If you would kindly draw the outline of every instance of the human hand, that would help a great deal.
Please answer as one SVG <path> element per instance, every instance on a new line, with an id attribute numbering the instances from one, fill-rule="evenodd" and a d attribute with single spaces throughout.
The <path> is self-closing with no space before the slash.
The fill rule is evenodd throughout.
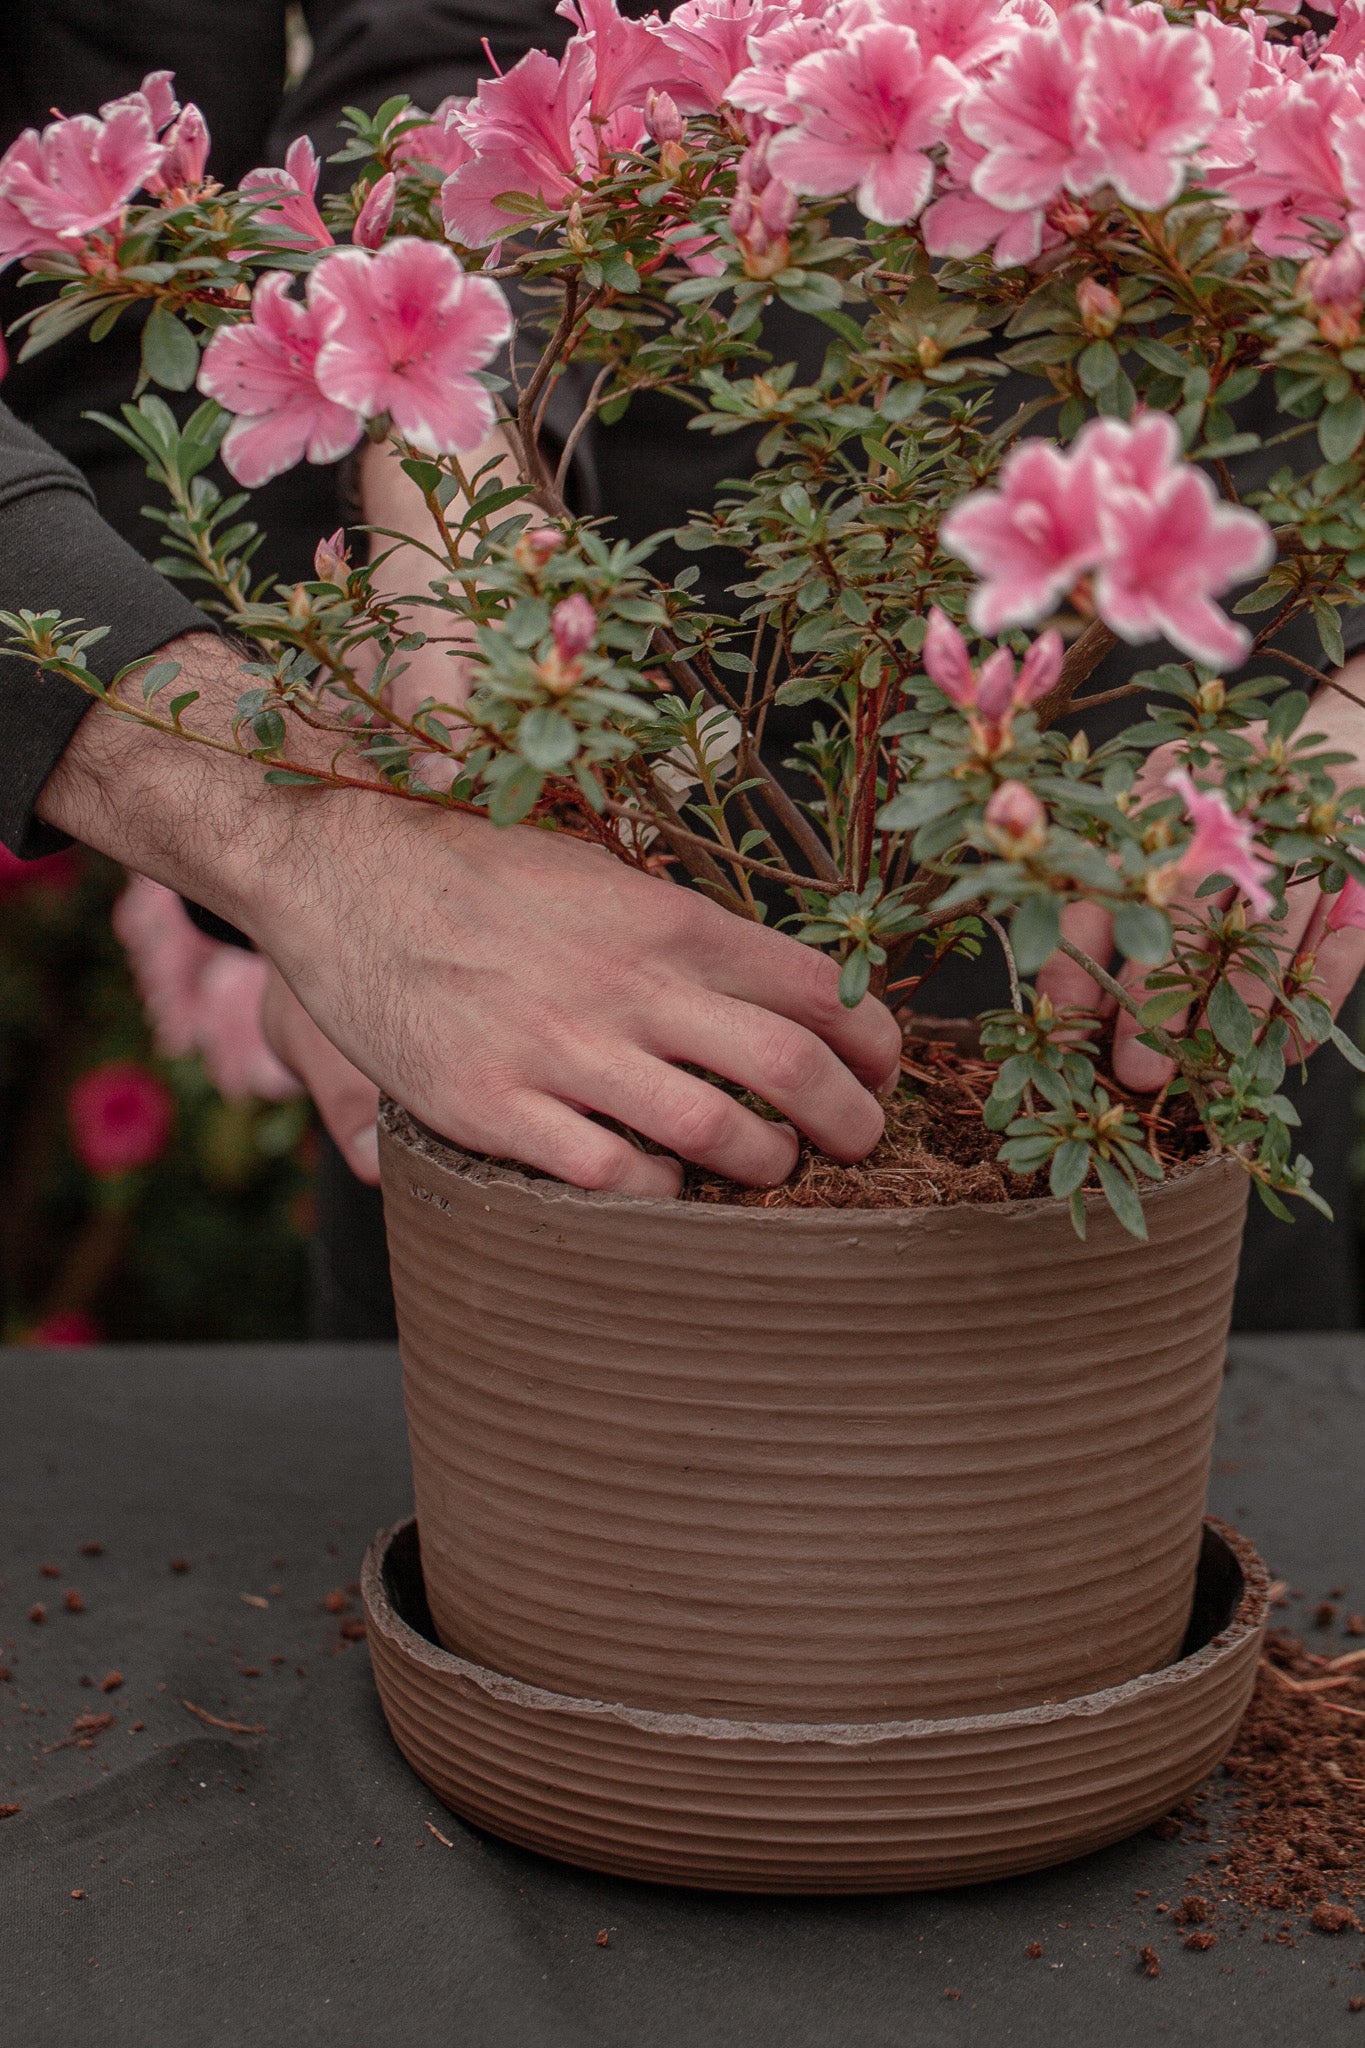
<path id="1" fill-rule="evenodd" d="M 682 1180 L 678 1159 L 646 1153 L 593 1118 L 606 1117 L 681 1156 L 748 1185 L 777 1184 L 797 1163 L 797 1131 L 763 1118 L 683 1067 L 700 1067 L 764 1098 L 833 1157 L 852 1162 L 876 1144 L 884 1116 L 872 1090 L 890 1087 L 899 1064 L 900 1032 L 886 1008 L 869 998 L 853 1012 L 839 1005 L 835 962 L 669 883 L 627 870 L 593 847 L 531 828 L 496 829 L 482 821 L 356 793 L 316 792 L 294 822 L 307 843 L 286 856 L 289 887 L 265 886 L 240 916 L 342 1057 L 442 1134 L 478 1152 L 515 1159 L 577 1185 L 654 1196 L 675 1194 Z M 289 1036 L 277 1049 L 312 1087 L 315 1068 L 350 1119 L 359 1113 L 360 1093 L 280 1005 L 276 1026 Z"/>
<path id="2" fill-rule="evenodd" d="M 1332 901 L 1310 882 L 1288 890 L 1288 917 L 1276 941 L 1283 962 L 1310 951 L 1316 961 L 1316 990 L 1336 1015 L 1365 969 L 1365 932 L 1353 926 L 1329 929 L 1328 916 Z M 1333 748 L 1352 753 L 1358 763 L 1365 762 L 1365 701 L 1365 660 L 1350 663 L 1339 675 L 1343 690 L 1325 686 L 1316 697 L 1303 729 L 1323 733 Z M 1073 904 L 1063 913 L 1062 934 L 1141 1000 L 1142 984 L 1152 967 L 1130 961 L 1114 965 L 1112 921 L 1108 913 L 1094 904 Z M 1168 1082 L 1173 1072 L 1171 1061 L 1138 1041 L 1143 1025 L 1128 1011 L 1120 1010 L 1115 1024 L 1114 1073 L 1119 1083 L 1141 1092 L 1156 1092 Z M 1118 1005 L 1070 956 L 1057 951 L 1040 972 L 1037 987 L 1059 1007 L 1078 1008 L 1111 1015 Z M 1135 808 L 1156 799 L 1174 762 L 1173 749 L 1164 746 L 1149 757 L 1134 787 Z M 1236 892 L 1196 899 L 1192 890 L 1179 894 L 1168 907 L 1177 924 L 1202 920 L 1210 909 L 1226 909 Z M 1264 1013 L 1267 989 L 1254 975 L 1232 975 L 1232 984 L 1256 1013 Z M 1187 1012 L 1181 1012 L 1165 1026 L 1177 1036 L 1187 1023 Z M 1337 770 L 1337 782 L 1357 780 L 1356 768 Z"/>
<path id="3" fill-rule="evenodd" d="M 261 1027 L 266 1040 L 278 1060 L 295 1075 L 311 1098 L 324 1125 L 352 1172 L 367 1185 L 378 1185 L 378 1087 L 339 1052 L 311 1018 L 272 963 L 261 996 Z"/>

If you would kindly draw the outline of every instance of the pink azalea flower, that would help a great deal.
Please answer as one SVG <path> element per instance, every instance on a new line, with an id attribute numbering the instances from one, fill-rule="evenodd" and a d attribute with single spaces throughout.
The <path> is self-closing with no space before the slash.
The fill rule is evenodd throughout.
<path id="1" fill-rule="evenodd" d="M 1274 556 L 1274 541 L 1264 521 L 1248 510 L 1222 503 L 1205 473 L 1186 463 L 1152 495 L 1120 485 L 1102 490 L 1100 509 L 1103 555 L 1094 583 L 1094 605 L 1105 622 L 1125 640 L 1138 643 L 1164 636 L 1191 657 L 1214 666 L 1238 666 L 1250 649 L 1250 635 L 1212 602 L 1213 595 L 1264 570 Z"/>
<path id="2" fill-rule="evenodd" d="M 175 119 L 180 110 L 174 91 L 174 73 L 169 70 L 156 70 L 145 75 L 140 86 L 135 92 L 104 104 L 99 110 L 101 117 L 107 119 L 113 110 L 131 105 L 141 105 L 146 111 L 155 132 L 159 134 Z"/>
<path id="3" fill-rule="evenodd" d="M 1181 472 L 1183 460 L 1179 431 L 1170 415 L 1156 411 L 1140 411 L 1130 423 L 1108 418 L 1091 421 L 1077 438 L 1073 448 L 1073 460 L 1094 463 L 1108 485 L 1118 484 L 1151 496 Z"/>
<path id="4" fill-rule="evenodd" d="M 595 63 L 587 42 L 571 42 L 561 63 L 544 51 L 531 51 L 500 78 L 482 80 L 460 123 L 473 157 L 450 175 L 442 186 L 442 213 L 447 234 L 473 247 L 508 234 L 517 215 L 494 201 L 514 192 L 527 193 L 554 207 L 567 202 L 597 170 L 597 145 L 589 118 Z"/>
<path id="5" fill-rule="evenodd" d="M 1131 21 L 1101 17 L 1090 27 L 1076 105 L 1085 129 L 1084 171 L 1077 179 L 1077 189 L 1090 190 L 1102 183 L 1111 184 L 1124 203 L 1150 212 L 1170 204 L 1182 189 L 1187 158 L 1212 132 L 1221 112 L 1211 85 L 1212 58 L 1208 43 L 1191 29 L 1174 27 L 1144 28 Z"/>
<path id="6" fill-rule="evenodd" d="M 978 630 L 989 635 L 1045 616 L 1096 561 L 1099 541 L 1099 494 L 1095 465 L 1070 459 L 1050 443 L 1034 440 L 1021 443 L 1002 466 L 997 488 L 970 493 L 940 523 L 940 542 L 946 550 L 968 563 L 984 580 L 972 596 L 969 615 Z"/>
<path id="7" fill-rule="evenodd" d="M 472 152 L 460 125 L 467 100 L 464 96 L 450 95 L 439 104 L 429 121 L 408 131 L 395 146 L 391 154 L 393 163 L 398 166 L 412 163 L 436 169 L 445 177 L 470 160 Z"/>
<path id="8" fill-rule="evenodd" d="M 1186 770 L 1176 769 L 1166 777 L 1166 786 L 1179 794 L 1195 827 L 1193 838 L 1175 862 L 1185 880 L 1195 886 L 1215 875 L 1224 875 L 1244 894 L 1256 918 L 1265 917 L 1273 906 L 1274 896 L 1263 884 L 1275 872 L 1274 865 L 1255 851 L 1252 823 L 1235 815 L 1219 790 L 1199 790 Z"/>
<path id="9" fill-rule="evenodd" d="M 107 120 L 84 115 L 51 123 L 39 137 L 29 130 L 0 160 L 0 193 L 34 230 L 47 232 L 42 247 L 82 238 L 118 220 L 130 198 L 160 166 L 163 154 L 144 103 L 138 99 L 111 106 Z"/>
<path id="10" fill-rule="evenodd" d="M 354 244 L 375 251 L 382 245 L 393 217 L 397 181 L 394 173 L 390 171 L 379 178 L 371 189 L 357 216 L 352 233 Z"/>
<path id="11" fill-rule="evenodd" d="M 454 254 L 442 244 L 401 236 L 373 255 L 342 249 L 320 264 L 310 280 L 309 302 L 318 319 L 322 342 L 316 361 L 317 385 L 336 405 L 370 418 L 387 411 L 400 433 L 434 454 L 473 449 L 491 433 L 496 417 L 491 395 L 472 373 L 487 366 L 510 335 L 513 323 L 506 297 L 491 279 L 466 275 Z"/>
<path id="12" fill-rule="evenodd" d="M 593 53 L 593 79 L 590 104 L 593 116 L 600 120 L 625 107 L 641 107 L 649 90 L 665 91 L 692 113 L 707 110 L 706 96 L 694 86 L 661 35 L 658 19 L 635 20 L 620 14 L 613 0 L 560 0 L 555 12 L 572 22 Z"/>
<path id="13" fill-rule="evenodd" d="M 229 428 L 222 447 L 222 460 L 236 480 L 252 489 L 305 459 L 318 464 L 337 461 L 354 447 L 364 431 L 358 410 L 336 402 L 319 388 L 314 374 L 321 340 L 318 311 L 289 297 L 289 276 L 273 271 L 260 280 L 253 295 L 250 321 L 217 330 L 204 351 L 197 388 L 239 416 Z"/>
<path id="14" fill-rule="evenodd" d="M 656 32 L 671 53 L 681 78 L 696 88 L 697 102 L 689 111 L 715 110 L 726 97 L 732 81 L 750 66 L 749 40 L 780 23 L 786 11 L 763 0 L 684 0 Z M 674 97 L 684 104 L 678 89 L 670 84 Z"/>
<path id="15" fill-rule="evenodd" d="M 164 1081 L 132 1060 L 114 1060 L 86 1073 L 72 1086 L 67 1099 L 68 1124 L 75 1154 L 93 1175 L 110 1179 L 152 1163 L 164 1153 L 174 1122 L 174 1104 Z"/>
<path id="16" fill-rule="evenodd" d="M 1055 28 L 1024 31 L 987 78 L 977 83 L 963 101 L 958 114 L 965 136 L 986 152 L 972 176 L 972 191 L 1003 211 L 1018 212 L 1045 205 L 1065 188 L 1079 160 L 1084 138 L 1076 102 L 1081 78 L 1080 35 L 1064 22 Z"/>
<path id="17" fill-rule="evenodd" d="M 877 17 L 914 30 L 925 62 L 940 55 L 965 74 L 981 70 L 1012 43 L 1018 33 L 1018 20 L 1005 0 L 855 0 L 844 26 L 856 26 Z"/>
<path id="18" fill-rule="evenodd" d="M 284 168 L 266 166 L 244 175 L 239 188 L 243 193 L 263 195 L 256 209 L 257 214 L 270 216 L 268 224 L 278 235 L 281 243 L 292 248 L 322 248 L 332 246 L 335 240 L 322 220 L 315 197 L 321 166 L 310 140 L 301 136 L 288 149 Z"/>
<path id="19" fill-rule="evenodd" d="M 1347 188 L 1343 178 L 1353 152 L 1334 124 L 1340 119 L 1350 120 L 1362 112 L 1361 98 L 1344 76 L 1322 70 L 1293 85 L 1252 90 L 1242 104 L 1251 124 L 1251 161 L 1247 170 L 1235 172 L 1221 182 L 1230 202 L 1243 211 L 1257 215 L 1252 238 L 1265 255 L 1306 258 L 1315 253 L 1318 235 L 1310 223 L 1317 218 L 1340 222 L 1344 214 Z"/>
<path id="20" fill-rule="evenodd" d="M 1330 905 L 1326 919 L 1326 927 L 1330 932 L 1345 929 L 1365 930 L 1365 886 L 1348 874 L 1342 890 L 1329 899 Z"/>
<path id="21" fill-rule="evenodd" d="M 198 1054 L 213 1084 L 228 1099 L 282 1100 L 300 1093 L 299 1084 L 268 1047 L 261 1030 L 259 1012 L 269 968 L 263 956 L 210 939 L 194 925 L 178 895 L 145 877 L 132 876 L 114 911 L 113 926 L 125 948 L 160 1051 L 167 1058 Z"/>
<path id="22" fill-rule="evenodd" d="M 748 39 L 751 64 L 732 79 L 725 96 L 731 105 L 762 116 L 776 124 L 787 124 L 799 117 L 799 108 L 787 102 L 787 76 L 801 58 L 832 46 L 836 40 L 835 24 L 831 15 L 821 13 L 794 17 Z"/>
<path id="23" fill-rule="evenodd" d="M 41 176 L 41 144 L 37 131 L 30 129 L 22 133 L 0 158 L 0 269 L 25 256 L 61 247 L 54 231 L 37 228 L 9 194 L 11 176 L 21 167 L 35 176 Z"/>
<path id="24" fill-rule="evenodd" d="M 884 22 L 859 30 L 844 44 L 802 59 L 788 75 L 788 95 L 801 111 L 799 125 L 782 130 L 769 147 L 771 169 L 795 190 L 823 198 L 852 190 L 861 210 L 870 219 L 889 224 L 908 222 L 920 212 L 932 190 L 933 166 L 926 152 L 938 140 L 962 84 L 956 72 L 940 58 L 925 66 L 914 32 Z"/>
<path id="25" fill-rule="evenodd" d="M 1003 269 L 1034 262 L 1045 247 L 1056 246 L 1063 237 L 1048 224 L 1046 209 L 1040 206 L 1020 211 L 1004 211 L 972 190 L 972 178 L 987 152 L 965 135 L 955 114 L 946 132 L 946 175 L 937 194 L 922 216 L 921 224 L 926 250 L 931 256 L 963 258 L 991 249 L 994 266 Z"/>
<path id="26" fill-rule="evenodd" d="M 1250 156 L 1250 124 L 1240 113 L 1241 102 L 1252 82 L 1255 54 L 1252 39 L 1240 24 L 1224 23 L 1211 14 L 1200 13 L 1191 24 L 1207 43 L 1212 61 L 1210 83 L 1219 105 L 1219 120 L 1196 155 L 1196 162 L 1207 172 L 1235 169 L 1247 163 Z"/>

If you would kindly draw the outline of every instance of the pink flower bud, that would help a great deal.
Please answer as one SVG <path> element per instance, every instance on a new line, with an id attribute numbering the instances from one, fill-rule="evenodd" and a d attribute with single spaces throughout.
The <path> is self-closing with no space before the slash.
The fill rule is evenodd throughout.
<path id="1" fill-rule="evenodd" d="M 960 630 L 936 607 L 931 609 L 927 623 L 922 658 L 926 672 L 938 688 L 959 708 L 965 709 L 974 703 L 976 686 L 966 645 Z"/>
<path id="2" fill-rule="evenodd" d="M 666 91 L 655 92 L 652 88 L 646 95 L 644 110 L 644 121 L 647 132 L 656 143 L 663 144 L 676 144 L 684 141 L 685 125 L 673 97 Z"/>
<path id="3" fill-rule="evenodd" d="M 1300 293 L 1318 307 L 1333 306 L 1359 306 L 1365 287 L 1365 259 L 1350 240 L 1343 240 L 1328 254 L 1312 258 L 1299 271 L 1298 286 Z"/>
<path id="4" fill-rule="evenodd" d="M 109 1062 L 82 1076 L 69 1091 L 67 1106 L 72 1143 L 77 1155 L 91 1173 L 109 1179 L 154 1162 L 167 1147 L 175 1114 L 169 1090 L 157 1076 L 129 1059 Z"/>
<path id="5" fill-rule="evenodd" d="M 529 574 L 538 571 L 562 546 L 563 536 L 556 528 L 543 526 L 526 529 L 519 538 L 513 552 L 517 565 Z"/>
<path id="6" fill-rule="evenodd" d="M 1041 802 L 1024 783 L 1013 779 L 1002 782 L 994 791 L 985 808 L 984 819 L 988 836 L 997 850 L 1014 858 L 1025 858 L 1039 850 L 1045 841 L 1047 832 L 1047 813 Z"/>
<path id="7" fill-rule="evenodd" d="M 555 607 L 551 616 L 551 629 L 557 654 L 562 662 L 571 662 L 592 647 L 597 634 L 597 617 L 591 602 L 580 592 L 562 599 Z"/>
<path id="8" fill-rule="evenodd" d="M 1050 629 L 1033 642 L 1023 660 L 1014 692 L 1014 703 L 1017 708 L 1035 705 L 1049 693 L 1060 676 L 1063 660 L 1063 644 L 1059 633 Z"/>
<path id="9" fill-rule="evenodd" d="M 1317 311 L 1317 325 L 1323 339 L 1334 347 L 1352 347 L 1360 337 L 1363 295 L 1365 291 L 1365 259 L 1350 241 L 1343 240 L 1328 255 L 1316 257 L 1304 264 L 1298 278 L 1299 291 Z"/>
<path id="10" fill-rule="evenodd" d="M 319 541 L 314 553 L 314 565 L 317 581 L 344 585 L 349 573 L 350 564 L 345 542 L 345 528 L 338 528 L 332 535 Z"/>
<path id="11" fill-rule="evenodd" d="M 375 251 L 382 246 L 393 217 L 396 187 L 396 178 L 394 172 L 386 172 L 373 186 L 358 214 L 352 230 L 352 240 L 355 245 Z"/>
<path id="12" fill-rule="evenodd" d="M 1108 339 L 1116 330 L 1122 317 L 1123 305 L 1117 294 L 1092 277 L 1085 277 L 1077 288 L 1077 303 L 1084 331 L 1094 337 Z"/>
<path id="13" fill-rule="evenodd" d="M 765 186 L 758 200 L 758 215 L 768 234 L 775 237 L 787 234 L 795 219 L 799 208 L 796 193 L 784 180 L 774 177 Z"/>
<path id="14" fill-rule="evenodd" d="M 983 719 L 996 726 L 1007 718 L 1015 703 L 1015 663 L 1008 649 L 999 647 L 985 661 L 977 674 L 975 690 L 976 708 Z"/>
<path id="15" fill-rule="evenodd" d="M 210 146 L 208 127 L 198 107 L 192 103 L 187 105 L 164 137 L 166 152 L 158 171 L 146 180 L 147 190 L 155 192 L 196 190 L 202 185 Z"/>

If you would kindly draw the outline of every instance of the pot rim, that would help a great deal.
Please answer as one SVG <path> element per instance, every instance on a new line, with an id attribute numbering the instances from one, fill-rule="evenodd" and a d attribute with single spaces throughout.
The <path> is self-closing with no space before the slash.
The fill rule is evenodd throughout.
<path id="1" fill-rule="evenodd" d="M 646 1197 L 610 1190 L 585 1189 L 468 1151 L 440 1135 L 392 1099 L 381 1094 L 378 1113 L 379 1130 L 407 1151 L 431 1159 L 446 1171 L 475 1185 L 511 1188 L 541 1201 L 652 1212 L 671 1211 L 695 1220 L 738 1221 L 761 1228 L 837 1229 L 851 1233 L 869 1229 L 905 1230 L 934 1227 L 956 1217 L 995 1217 L 1006 1223 L 1047 1217 L 1068 1220 L 1066 1203 L 1050 1195 L 1004 1201 L 847 1208 L 830 1206 L 764 1208 L 748 1203 L 698 1202 L 675 1196 Z M 1217 1176 L 1249 1178 L 1235 1155 L 1226 1151 L 1177 1162 L 1161 1182 L 1147 1184 L 1137 1191 L 1144 1210 L 1172 1199 L 1193 1180 Z M 1087 1220 L 1110 1214 L 1103 1191 L 1090 1188 L 1081 1195 Z"/>
<path id="2" fill-rule="evenodd" d="M 655 1737 L 812 1744 L 840 1749 L 896 1741 L 983 1736 L 1101 1715 L 1151 1693 L 1195 1682 L 1238 1655 L 1264 1627 L 1269 1610 L 1270 1575 L 1251 1542 L 1217 1517 L 1205 1516 L 1203 1530 L 1232 1556 L 1242 1575 L 1242 1591 L 1229 1622 L 1196 1652 L 1123 1683 L 1070 1699 L 990 1714 L 857 1723 L 747 1721 L 663 1711 L 566 1695 L 490 1670 L 432 1642 L 397 1612 L 386 1582 L 385 1564 L 396 1543 L 416 1527 L 414 1515 L 375 1535 L 364 1560 L 361 1580 L 363 1604 L 369 1621 L 385 1635 L 398 1657 L 423 1664 L 444 1681 L 457 1680 L 495 1700 L 536 1712 L 570 1715 L 587 1721 L 618 1723 Z"/>

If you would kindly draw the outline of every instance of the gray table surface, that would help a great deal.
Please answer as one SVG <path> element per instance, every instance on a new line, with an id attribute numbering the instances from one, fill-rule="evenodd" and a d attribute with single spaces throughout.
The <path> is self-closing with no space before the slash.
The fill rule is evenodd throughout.
<path id="1" fill-rule="evenodd" d="M 0 2039 L 7 2048 L 237 2048 L 254 2041 L 429 2048 L 1056 2048 L 1331 2048 L 1365 2039 L 1347 1999 L 1365 1994 L 1365 1939 L 1304 1934 L 1288 1949 L 1223 1925 L 1217 1948 L 1193 1955 L 1155 1912 L 1205 1850 L 1145 1836 L 1053 1873 L 958 1893 L 852 1901 L 727 1899 L 636 1885 L 559 1867 L 464 1828 L 430 1797 L 395 1752 L 378 1711 L 363 1645 L 346 1644 L 322 1596 L 355 1580 L 368 1537 L 407 1509 L 409 1482 L 395 1354 L 382 1348 L 0 1352 L 0 1662 L 0 1801 L 22 1809 L 0 1823 Z M 1212 1505 L 1255 1538 L 1269 1563 L 1312 1601 L 1339 1584 L 1365 1608 L 1365 1338 L 1239 1340 L 1224 1398 Z M 66 1743 L 77 1715 L 115 1714 L 86 1750 Z M 266 1732 L 239 1736 L 190 1716 L 182 1701 Z M 1136 1949 L 1152 1941 L 1162 1958 L 1159 1981 L 1141 1974 Z M 97 1688 L 112 1667 L 125 1681 L 107 1695 Z"/>

